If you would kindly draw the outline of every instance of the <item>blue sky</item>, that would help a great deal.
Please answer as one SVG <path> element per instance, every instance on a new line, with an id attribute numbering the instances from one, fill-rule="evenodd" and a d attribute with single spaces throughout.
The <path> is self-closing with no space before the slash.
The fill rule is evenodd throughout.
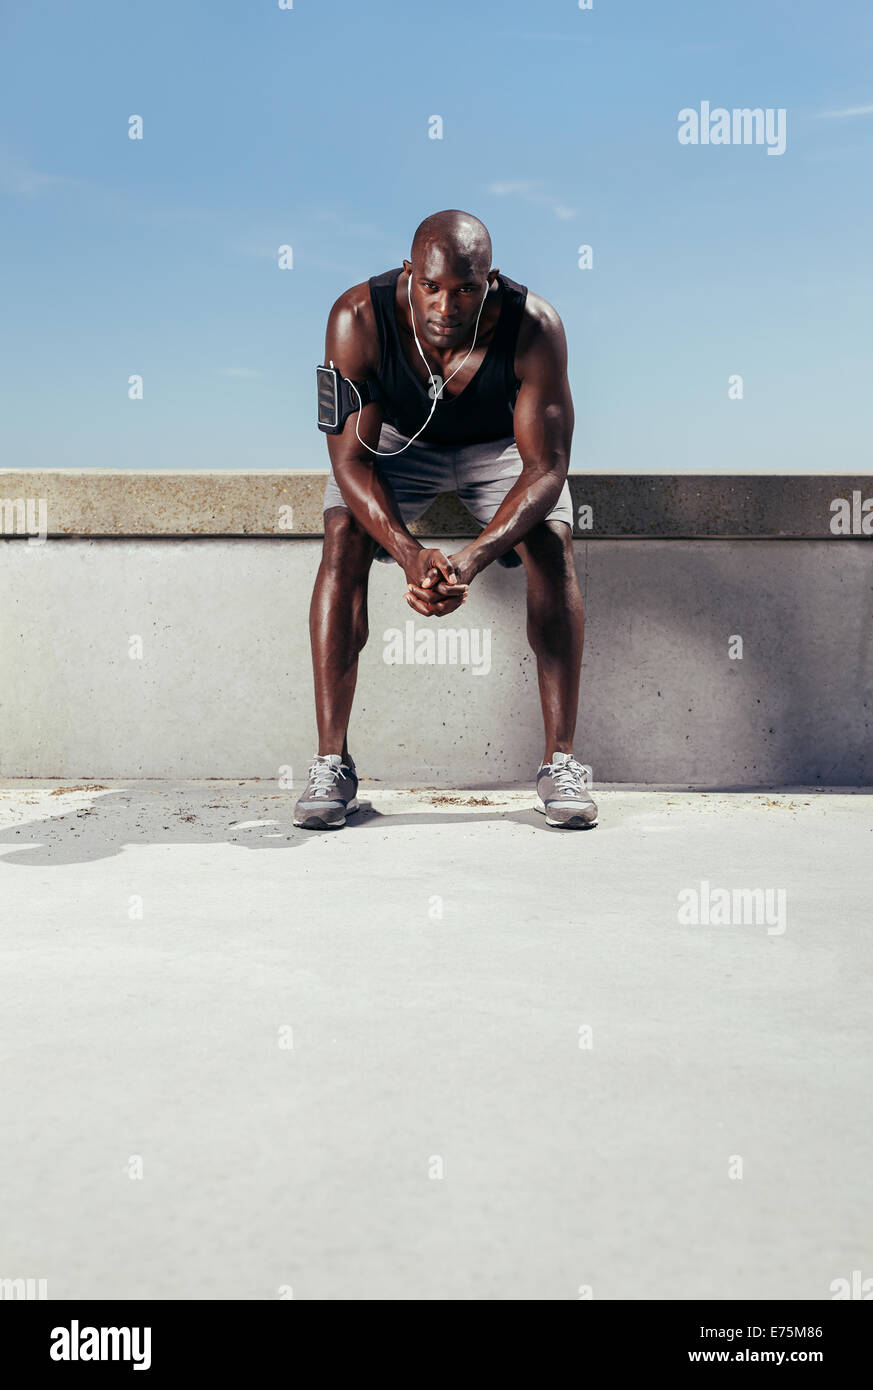
<path id="1" fill-rule="evenodd" d="M 327 468 L 325 438 L 315 429 L 315 364 L 322 360 L 326 312 L 344 288 L 401 262 L 420 218 L 442 207 L 468 208 L 488 222 L 499 268 L 552 301 L 566 322 L 577 421 L 571 468 L 595 472 L 858 472 L 871 470 L 873 178 L 873 11 L 868 0 L 671 0 L 598 0 L 585 12 L 572 0 L 373 0 L 298 0 L 286 11 L 274 0 L 96 0 L 76 6 L 35 0 L 0 9 L 0 246 L 4 260 L 1 461 L 4 467 Z M 786 108 L 788 148 L 778 157 L 755 145 L 679 145 L 678 111 L 703 102 L 726 107 Z M 144 400 L 128 400 L 129 375 L 144 376 Z M 578 269 L 578 245 L 594 247 L 594 269 Z M 276 266 L 281 244 L 293 246 L 294 269 Z M 128 139 L 129 116 L 143 117 L 144 139 Z M 444 139 L 427 138 L 431 115 L 443 117 Z M 732 374 L 743 377 L 743 400 L 727 397 Z"/>

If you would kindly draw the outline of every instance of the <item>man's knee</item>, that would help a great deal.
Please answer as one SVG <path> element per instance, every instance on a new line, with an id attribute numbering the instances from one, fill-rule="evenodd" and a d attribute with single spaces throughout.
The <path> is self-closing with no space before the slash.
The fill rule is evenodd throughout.
<path id="1" fill-rule="evenodd" d="M 368 569 L 375 553 L 376 543 L 356 519 L 350 511 L 344 508 L 329 508 L 324 514 L 324 539 L 322 556 L 324 561 L 330 565 L 343 565 Z"/>
<path id="2" fill-rule="evenodd" d="M 544 520 L 536 525 L 516 547 L 521 555 L 527 570 L 550 571 L 559 574 L 575 569 L 572 540 L 572 529 L 569 524 L 558 520 Z"/>

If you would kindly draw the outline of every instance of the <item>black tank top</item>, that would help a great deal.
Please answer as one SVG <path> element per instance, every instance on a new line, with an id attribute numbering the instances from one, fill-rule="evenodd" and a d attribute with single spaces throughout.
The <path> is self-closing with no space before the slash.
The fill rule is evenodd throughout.
<path id="1" fill-rule="evenodd" d="M 513 436 L 513 411 L 520 384 L 514 373 L 516 344 L 528 291 L 525 287 L 498 273 L 502 299 L 499 317 L 483 360 L 471 381 L 457 396 L 445 395 L 438 403 L 427 429 L 418 438 L 439 447 L 461 446 Z M 397 284 L 402 267 L 369 278 L 370 294 L 379 334 L 380 358 L 377 380 L 384 419 L 406 438 L 416 434 L 426 419 L 433 403 L 429 394 L 430 384 L 419 379 L 404 355 L 397 328 L 395 306 Z"/>

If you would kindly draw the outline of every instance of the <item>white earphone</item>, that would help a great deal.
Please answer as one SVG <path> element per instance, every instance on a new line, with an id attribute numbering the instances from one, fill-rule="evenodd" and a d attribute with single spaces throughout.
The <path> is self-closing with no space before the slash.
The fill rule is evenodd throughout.
<path id="1" fill-rule="evenodd" d="M 411 296 L 411 275 L 408 280 L 408 298 L 410 309 L 413 335 L 419 352 L 428 370 L 430 381 L 430 390 L 433 396 L 433 403 L 429 414 L 422 426 L 400 449 L 384 453 L 372 448 L 361 439 L 358 426 L 363 403 L 354 382 L 345 377 L 358 400 L 358 409 L 355 419 L 355 431 L 358 441 L 372 453 L 378 457 L 390 457 L 401 453 L 424 432 L 432 417 L 445 387 L 464 366 L 475 348 L 479 323 L 484 304 L 491 287 L 490 281 L 486 284 L 486 288 L 477 316 L 471 347 L 462 362 L 448 378 L 437 387 L 436 383 L 439 378 L 435 377 L 423 351 L 416 332 L 414 311 Z"/>

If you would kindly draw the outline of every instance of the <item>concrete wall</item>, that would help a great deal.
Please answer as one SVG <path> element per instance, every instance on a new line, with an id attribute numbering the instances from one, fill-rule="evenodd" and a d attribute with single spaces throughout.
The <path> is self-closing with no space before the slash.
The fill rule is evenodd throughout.
<path id="1" fill-rule="evenodd" d="M 0 539 L 15 532 L 14 507 L 5 521 L 2 499 L 19 499 L 23 518 L 27 501 L 43 504 L 49 536 L 305 536 L 322 534 L 322 508 L 326 471 L 223 471 L 217 470 L 0 470 Z M 583 506 L 591 512 L 575 529 L 582 538 L 751 538 L 837 539 L 847 534 L 873 534 L 873 476 L 825 473 L 818 475 L 597 475 L 571 471 L 568 480 L 577 519 Z M 410 528 L 414 534 L 440 537 L 475 535 L 473 520 L 452 493 L 437 498 Z"/>
<path id="2" fill-rule="evenodd" d="M 70 511 L 68 480 L 55 474 L 55 519 L 63 493 L 69 513 L 47 544 L 32 545 L 19 536 L 0 545 L 2 703 L 0 707 L 0 775 L 41 777 L 276 777 L 284 766 L 301 779 L 316 745 L 306 611 L 321 548 L 317 536 L 264 535 L 257 514 L 247 522 L 260 538 L 240 536 L 238 518 L 212 539 L 202 535 L 204 500 L 194 503 L 184 475 L 172 475 L 176 506 L 190 521 L 190 538 L 129 537 L 131 478 L 102 487 L 104 517 L 83 518 L 81 495 Z M 795 510 L 792 530 L 814 527 L 823 539 L 757 539 L 747 512 L 715 515 L 712 496 L 700 510 L 704 524 L 731 528 L 745 539 L 618 539 L 581 534 L 574 545 L 587 622 L 577 754 L 592 766 L 595 781 L 736 786 L 871 785 L 871 710 L 873 706 L 873 555 L 864 538 L 830 533 L 827 497 L 873 492 L 870 480 L 824 479 L 714 479 L 722 489 L 737 488 L 759 508 L 759 530 L 772 524 L 776 483 L 787 495 L 796 482 L 807 488 L 807 506 Z M 478 577 L 465 609 L 442 625 L 490 635 L 490 668 L 484 672 L 486 647 L 473 647 L 470 664 L 404 664 L 385 664 L 387 630 L 437 631 L 406 607 L 399 567 L 375 564 L 370 585 L 370 641 L 363 655 L 349 743 L 363 777 L 407 785 L 474 785 L 530 779 L 543 751 L 534 659 L 525 642 L 525 572 L 494 566 Z M 693 509 L 677 522 L 677 480 L 631 479 L 612 515 L 630 517 L 643 482 L 660 498 L 658 531 L 693 528 Z M 0 496 L 36 496 L 48 476 L 0 475 Z M 305 475 L 285 496 L 300 511 L 300 487 L 318 502 L 324 475 Z M 434 531 L 463 519 L 453 498 Z M 605 481 L 575 477 L 572 487 L 589 495 Z M 283 480 L 271 476 L 264 506 L 273 508 Z M 439 542 L 449 549 L 464 543 L 460 527 Z M 743 659 L 729 659 L 731 638 L 742 637 Z M 635 536 L 653 515 L 637 510 Z"/>

